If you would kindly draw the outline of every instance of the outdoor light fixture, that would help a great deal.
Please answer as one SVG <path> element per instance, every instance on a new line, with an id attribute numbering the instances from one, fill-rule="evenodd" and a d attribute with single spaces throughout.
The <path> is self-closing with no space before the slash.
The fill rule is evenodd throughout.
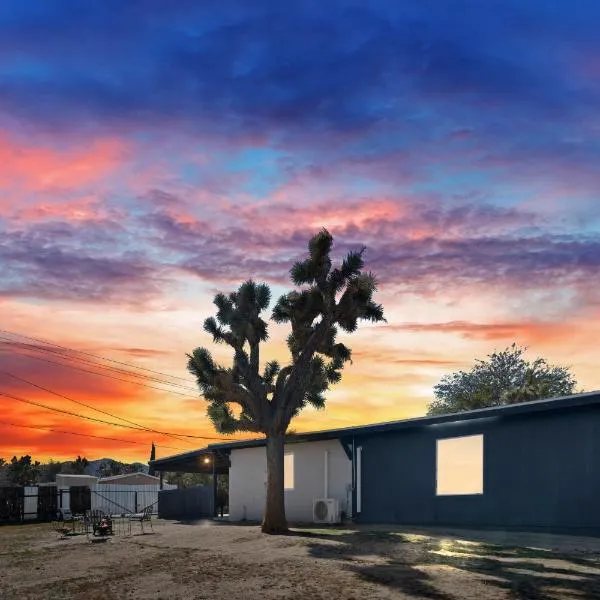
<path id="1" fill-rule="evenodd" d="M 210 458 L 209 457 L 205 457 L 204 459 L 204 463 L 207 464 L 210 462 Z"/>

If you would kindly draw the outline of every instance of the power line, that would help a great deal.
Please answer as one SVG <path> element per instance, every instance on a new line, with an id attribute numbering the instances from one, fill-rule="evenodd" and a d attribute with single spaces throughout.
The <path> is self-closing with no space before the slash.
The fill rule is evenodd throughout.
<path id="1" fill-rule="evenodd" d="M 198 391 L 195 388 L 153 377 L 148 375 L 114 367 L 103 365 L 93 361 L 87 360 L 72 354 L 67 354 L 53 348 L 46 348 L 26 342 L 11 339 L 5 336 L 0 336 L 0 340 L 7 342 L 15 346 L 19 349 L 29 350 L 35 352 L 46 352 L 66 360 L 75 360 L 91 366 L 94 366 L 100 369 L 140 378 L 146 380 L 187 390 L 193 393 Z M 66 363 L 64 366 L 71 366 Z"/>
<path id="2" fill-rule="evenodd" d="M 121 423 L 116 423 L 107 421 L 61 409 L 42 404 L 34 401 L 22 398 L 0 391 L 0 395 L 9 398 L 35 406 L 49 410 L 92 421 L 114 426 L 144 431 L 144 429 L 126 425 Z M 230 441 L 234 438 L 223 438 L 207 436 L 197 436 L 186 434 L 179 434 L 183 437 L 197 439 L 203 439 L 223 441 Z M 162 435 L 169 435 L 165 432 L 156 432 Z"/>
<path id="3" fill-rule="evenodd" d="M 125 418 L 113 414 L 62 394 L 23 378 L 3 370 L 0 370 L 0 373 L 3 373 L 14 379 L 30 385 L 37 388 L 74 403 L 98 412 L 105 415 L 125 422 L 138 428 L 144 429 L 149 432 L 167 435 L 181 441 L 181 437 L 175 434 L 160 432 Z"/>
<path id="4" fill-rule="evenodd" d="M 167 393 L 180 395 L 191 400 L 188 394 L 181 393 L 175 390 L 166 390 L 146 383 L 128 380 L 103 373 L 100 373 L 65 363 L 55 361 L 37 356 L 33 356 L 16 352 L 16 354 L 24 357 L 42 361 L 81 371 L 105 377 L 128 383 L 143 386 Z"/>
<path id="5" fill-rule="evenodd" d="M 15 427 L 32 429 L 57 433 L 81 436 L 91 438 L 127 443 L 144 445 L 147 446 L 147 443 L 133 440 L 126 440 L 119 438 L 115 438 L 75 432 L 59 430 L 52 428 L 37 426 L 25 425 L 4 421 L 0 421 L 0 425 L 12 426 Z M 164 448 L 174 450 L 181 450 L 185 451 L 186 449 L 181 448 L 155 444 L 156 447 Z"/>
<path id="6" fill-rule="evenodd" d="M 17 333 L 0 328 L 0 332 L 7 333 L 16 336 L 34 340 L 40 342 L 63 349 L 68 351 L 75 352 L 93 357 L 102 360 L 131 367 L 137 369 L 146 371 L 168 377 L 188 382 L 185 378 L 160 372 L 128 363 L 104 357 L 80 350 L 76 350 L 39 338 Z"/>

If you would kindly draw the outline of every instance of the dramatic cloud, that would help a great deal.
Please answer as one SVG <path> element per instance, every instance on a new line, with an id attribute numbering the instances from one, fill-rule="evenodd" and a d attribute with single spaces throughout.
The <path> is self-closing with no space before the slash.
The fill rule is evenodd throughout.
<path id="1" fill-rule="evenodd" d="M 65 223 L 56 222 L 31 227 L 24 231 L 10 232 L 0 240 L 0 263 L 6 265 L 0 285 L 0 291 L 2 295 L 63 299 L 79 299 L 102 302 L 120 300 L 133 303 L 148 299 L 159 294 L 161 279 L 158 267 L 152 264 L 140 251 L 129 250 L 116 239 L 127 232 L 117 224 L 111 222 L 95 223 L 76 226 Z"/>
<path id="2" fill-rule="evenodd" d="M 216 290 L 228 290 L 250 276 L 273 284 L 275 295 L 289 287 L 289 266 L 304 253 L 307 239 L 323 226 L 335 233 L 337 256 L 366 244 L 366 263 L 379 279 L 389 325 L 358 332 L 350 341 L 357 360 L 331 396 L 327 417 L 309 411 L 297 429 L 319 428 L 422 414 L 439 377 L 502 344 L 521 340 L 560 363 L 571 363 L 587 389 L 600 385 L 594 360 L 600 295 L 593 283 L 600 276 L 600 83 L 598 23 L 600 6 L 593 0 L 571 4 L 538 0 L 432 0 L 314 3 L 160 1 L 8 0 L 0 4 L 0 302 L 2 326 L 164 372 L 185 373 L 185 352 L 207 341 L 201 328 Z M 23 348 L 3 346 L 2 357 L 15 369 L 95 402 L 136 407 L 136 416 L 155 423 L 165 418 L 176 431 L 191 430 L 188 406 L 205 434 L 209 430 L 202 402 L 178 403 L 162 396 L 148 403 L 125 384 L 92 382 L 86 374 L 23 357 Z M 57 453 L 65 435 L 13 430 L 0 448 L 0 456 L 18 448 Z M 269 357 L 287 359 L 283 335 L 277 332 Z M 21 424 L 31 423 L 41 411 L 27 406 Z M 107 433 L 101 425 L 81 422 L 85 431 Z M 5 402 L 1 406 L 17 419 L 17 407 Z M 146 457 L 145 448 L 126 456 Z M 217 359 L 229 359 L 221 346 Z"/>

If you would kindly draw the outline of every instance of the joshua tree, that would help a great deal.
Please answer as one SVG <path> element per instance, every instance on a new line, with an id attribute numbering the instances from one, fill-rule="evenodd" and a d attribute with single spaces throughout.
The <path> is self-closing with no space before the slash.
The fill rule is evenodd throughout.
<path id="1" fill-rule="evenodd" d="M 206 348 L 198 348 L 188 355 L 188 370 L 196 377 L 199 388 L 209 404 L 207 412 L 218 432 L 225 433 L 247 431 L 264 434 L 266 438 L 267 466 L 267 496 L 262 531 L 274 534 L 287 532 L 284 502 L 284 441 L 291 420 L 307 405 L 322 409 L 325 404 L 325 393 L 331 384 L 339 383 L 344 364 L 351 359 L 351 349 L 335 340 L 339 328 L 348 333 L 356 331 L 359 319 L 377 322 L 385 321 L 382 306 L 372 301 L 377 282 L 371 273 L 363 272 L 363 255 L 365 248 L 348 254 L 339 267 L 333 268 L 330 255 L 334 239 L 327 230 L 322 230 L 309 241 L 307 258 L 294 264 L 290 271 L 292 283 L 302 289 L 292 291 L 279 298 L 272 311 L 271 320 L 278 324 L 289 323 L 292 329 L 287 341 L 291 356 L 290 363 L 283 367 L 276 361 L 268 361 L 261 370 L 260 345 L 268 340 L 268 323 L 260 316 L 269 306 L 271 298 L 270 287 L 247 280 L 234 293 L 215 295 L 216 317 L 207 318 L 203 326 L 215 342 L 229 344 L 234 354 L 232 367 L 217 365 Z"/>

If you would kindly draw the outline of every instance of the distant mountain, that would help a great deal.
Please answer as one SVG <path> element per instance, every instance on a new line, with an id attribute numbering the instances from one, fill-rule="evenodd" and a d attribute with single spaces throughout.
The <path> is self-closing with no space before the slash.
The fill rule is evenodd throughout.
<path id="1" fill-rule="evenodd" d="M 94 476 L 100 476 L 102 468 L 107 466 L 114 462 L 116 462 L 126 467 L 129 472 L 141 472 L 148 473 L 149 468 L 148 465 L 139 462 L 131 463 L 122 463 L 116 459 L 106 458 L 99 459 L 90 461 L 85 471 L 86 474 Z"/>

